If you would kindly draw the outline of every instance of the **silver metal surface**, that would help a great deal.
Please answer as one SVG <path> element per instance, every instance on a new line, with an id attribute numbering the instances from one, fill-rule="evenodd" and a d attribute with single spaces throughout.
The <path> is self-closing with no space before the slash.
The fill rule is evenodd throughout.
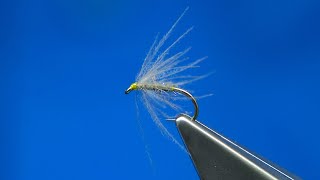
<path id="1" fill-rule="evenodd" d="M 176 124 L 182 138 L 190 154 L 192 160 L 200 178 L 204 180 L 224 179 L 248 180 L 254 179 L 261 180 L 269 180 L 278 179 L 285 180 L 300 179 L 278 168 L 253 154 L 236 144 L 214 131 L 203 125 L 197 121 L 193 121 L 188 115 L 181 115 L 176 120 Z"/>

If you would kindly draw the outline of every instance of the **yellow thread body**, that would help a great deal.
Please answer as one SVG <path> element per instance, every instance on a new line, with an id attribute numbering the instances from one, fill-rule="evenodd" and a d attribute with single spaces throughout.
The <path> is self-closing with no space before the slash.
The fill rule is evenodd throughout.
<path id="1" fill-rule="evenodd" d="M 175 89 L 175 87 L 171 86 L 164 85 L 158 84 L 138 84 L 136 81 L 134 84 L 133 82 L 130 86 L 125 92 L 127 94 L 132 91 L 135 90 L 140 90 L 138 89 L 144 90 L 142 89 L 149 90 L 157 90 L 170 91 L 174 91 Z"/>

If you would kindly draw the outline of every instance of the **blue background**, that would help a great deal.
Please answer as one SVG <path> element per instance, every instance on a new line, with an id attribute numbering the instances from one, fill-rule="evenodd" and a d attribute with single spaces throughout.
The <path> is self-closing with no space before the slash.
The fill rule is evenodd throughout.
<path id="1" fill-rule="evenodd" d="M 162 136 L 143 109 L 140 118 L 141 124 L 137 120 L 134 94 L 124 95 L 124 91 L 134 79 L 150 46 L 158 32 L 165 33 L 185 8 L 189 6 L 189 10 L 176 29 L 175 36 L 185 31 L 187 27 L 194 26 L 194 30 L 177 48 L 182 49 L 191 45 L 193 49 L 189 55 L 191 59 L 209 56 L 197 73 L 216 72 L 209 77 L 196 83 L 191 87 L 196 93 L 213 92 L 214 96 L 200 100 L 200 121 L 218 132 L 305 179 L 320 179 L 319 164 L 320 77 L 320 1 L 291 0 L 277 1 L 159 1 L 114 1 L 64 0 L 50 1 L 30 0 L 28 1 L 2 1 L 0 5 L 0 76 L 1 80 L 0 121 L 0 178 L 25 180 L 48 179 L 197 179 L 197 175 L 188 156 L 166 137 Z M 173 123 L 163 121 L 174 135 L 180 139 Z"/>

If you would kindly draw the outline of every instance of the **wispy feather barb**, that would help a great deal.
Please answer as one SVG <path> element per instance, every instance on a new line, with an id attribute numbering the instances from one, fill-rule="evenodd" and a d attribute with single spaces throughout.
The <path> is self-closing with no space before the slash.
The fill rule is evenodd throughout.
<path id="1" fill-rule="evenodd" d="M 188 9 L 187 7 L 169 30 L 160 40 L 156 37 L 145 58 L 140 71 L 136 77 L 136 82 L 131 85 L 126 92 L 126 94 L 133 90 L 139 90 L 141 93 L 141 99 L 156 125 L 160 128 L 162 133 L 170 138 L 182 147 L 168 131 L 160 120 L 160 117 L 170 118 L 171 117 L 161 110 L 168 107 L 180 113 L 184 112 L 183 108 L 176 101 L 183 97 L 178 95 L 184 95 L 191 99 L 195 107 L 194 120 L 198 114 L 198 106 L 194 97 L 188 92 L 181 88 L 182 86 L 203 78 L 208 75 L 197 76 L 183 75 L 183 72 L 190 69 L 199 67 L 199 63 L 203 61 L 206 57 L 201 58 L 189 63 L 184 63 L 189 59 L 185 55 L 192 49 L 189 47 L 180 52 L 174 53 L 170 53 L 173 47 L 181 41 L 194 27 L 188 29 L 169 45 L 165 48 L 163 48 L 176 26 Z"/>

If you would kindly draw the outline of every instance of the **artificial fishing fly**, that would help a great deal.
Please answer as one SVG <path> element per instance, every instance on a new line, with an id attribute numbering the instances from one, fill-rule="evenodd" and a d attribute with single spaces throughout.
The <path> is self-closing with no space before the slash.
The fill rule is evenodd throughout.
<path id="1" fill-rule="evenodd" d="M 141 92 L 142 101 L 154 121 L 164 134 L 172 138 L 173 141 L 179 144 L 163 125 L 160 120 L 159 115 L 163 115 L 167 118 L 169 117 L 167 114 L 155 107 L 159 106 L 163 108 L 168 107 L 181 113 L 183 110 L 179 105 L 175 103 L 175 100 L 180 99 L 177 95 L 183 95 L 191 100 L 194 106 L 194 113 L 191 120 L 196 120 L 199 110 L 196 99 L 186 90 L 181 87 L 192 82 L 206 77 L 207 75 L 200 76 L 180 75 L 185 71 L 193 68 L 200 67 L 197 65 L 207 57 L 201 58 L 185 65 L 181 64 L 187 60 L 185 54 L 191 49 L 189 48 L 172 55 L 169 53 L 175 45 L 189 33 L 192 29 L 192 27 L 188 29 L 167 47 L 163 49 L 163 45 L 166 43 L 172 32 L 180 20 L 184 15 L 188 9 L 187 7 L 165 35 L 159 40 L 156 38 L 144 60 L 142 67 L 136 78 L 135 82 L 131 84 L 129 88 L 124 92 L 127 94 L 134 90 Z"/>

